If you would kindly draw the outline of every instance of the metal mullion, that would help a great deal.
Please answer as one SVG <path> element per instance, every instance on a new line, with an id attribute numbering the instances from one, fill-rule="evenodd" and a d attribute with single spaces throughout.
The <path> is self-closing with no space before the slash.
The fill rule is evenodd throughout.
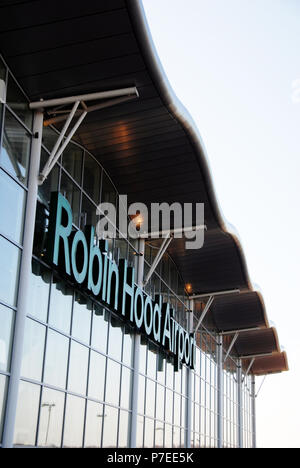
<path id="1" fill-rule="evenodd" d="M 118 415 L 117 434 L 117 448 L 119 445 L 119 437 L 120 423 L 121 409 L 120 411 L 121 405 L 121 397 L 122 387 L 123 369 L 123 365 L 121 364 L 120 380 L 119 385 L 119 408 Z M 121 356 L 121 360 L 123 363 L 124 344 L 124 338 L 125 334 L 123 329 L 122 332 L 122 343 Z"/>
<path id="2" fill-rule="evenodd" d="M 6 303 L 2 300 L 0 298 L 0 305 L 4 307 L 8 308 L 14 311 L 15 312 L 17 312 L 17 307 L 15 306 L 10 305 Z"/>
<path id="3" fill-rule="evenodd" d="M 108 358 L 107 354 L 108 352 L 109 338 L 110 332 L 110 328 L 108 325 L 108 335 L 106 345 L 106 358 L 105 362 L 104 381 L 104 393 L 103 391 L 104 398 L 103 411 L 102 426 L 101 443 L 101 447 L 103 447 L 104 432 L 105 424 L 104 426 L 105 414 L 105 410 L 107 405 L 106 402 L 107 381 L 107 374 L 108 362 Z"/>
<path id="4" fill-rule="evenodd" d="M 36 438 L 35 445 L 38 446 L 39 426 L 40 426 L 41 408 L 42 400 L 43 396 L 44 386 L 43 382 L 44 382 L 45 365 L 46 359 L 46 352 L 48 340 L 48 328 L 46 324 L 45 337 L 45 339 L 43 357 L 42 372 L 41 379 L 42 385 L 41 383 L 40 399 L 38 415 L 36 433 Z M 49 305 L 49 300 L 48 303 Z"/>
<path id="5" fill-rule="evenodd" d="M 13 245 L 17 248 L 22 252 L 23 250 L 23 246 L 19 244 L 8 236 L 3 233 L 0 230 L 0 237 L 4 238 L 7 241 Z"/>
<path id="6" fill-rule="evenodd" d="M 89 347 L 88 368 L 87 375 L 87 379 L 86 394 L 87 398 L 88 398 L 89 382 L 90 371 L 91 355 L 92 352 L 91 347 L 92 339 L 93 321 L 94 317 L 93 310 L 91 312 L 92 315 L 91 318 L 90 330 Z M 83 435 L 83 448 L 85 445 L 86 423 L 87 415 L 87 414 L 88 400 L 86 401 L 84 418 Z"/>
<path id="7" fill-rule="evenodd" d="M 113 357 L 110 357 L 110 355 L 95 348 L 81 341 L 75 337 L 71 335 L 69 335 L 63 331 L 60 330 L 51 325 L 44 322 L 38 318 L 29 314 L 28 313 L 27 317 L 36 322 L 40 324 L 45 326 L 51 330 L 63 336 L 68 339 L 77 343 L 91 350 L 103 356 L 104 357 L 109 358 L 113 361 L 129 369 L 130 370 L 134 369 L 125 363 L 123 365 L 123 362 L 118 360 Z M 149 379 L 153 380 L 151 377 Z"/>
<path id="8" fill-rule="evenodd" d="M 5 106 L 7 109 L 23 128 L 29 135 L 31 137 L 33 137 L 33 131 L 29 129 L 26 125 L 17 114 L 13 111 L 9 105 L 9 104 L 6 103 Z"/>
<path id="9" fill-rule="evenodd" d="M 104 170 L 103 166 L 98 163 L 101 169 L 100 185 L 99 190 L 99 203 L 101 203 L 102 199 L 102 195 L 103 179 Z M 119 197 L 119 194 L 117 191 L 118 195 Z"/>
<path id="10" fill-rule="evenodd" d="M 6 105 L 4 104 L 2 104 L 2 110 L 0 118 L 3 120 L 1 120 L 0 137 L 0 165 L 1 163 L 1 152 L 3 140 L 4 131 L 5 113 L 6 109 Z M 7 85 L 8 77 L 8 70 L 6 67 L 5 80 L 5 81 Z M 0 56 L 1 58 L 1 54 Z"/>
<path id="11" fill-rule="evenodd" d="M 62 446 L 63 448 L 64 441 L 64 437 L 66 413 L 68 392 L 69 375 L 70 367 L 71 349 L 72 339 L 69 339 L 69 347 L 67 363 L 67 367 L 66 384 L 65 383 L 66 388 L 65 401 L 63 417 L 62 436 L 61 448 Z M 72 307 L 71 320 L 70 329 L 70 333 L 71 333 L 73 321 L 73 306 L 74 298 L 74 294 L 73 292 Z M 52 278 L 53 280 L 53 275 Z"/>

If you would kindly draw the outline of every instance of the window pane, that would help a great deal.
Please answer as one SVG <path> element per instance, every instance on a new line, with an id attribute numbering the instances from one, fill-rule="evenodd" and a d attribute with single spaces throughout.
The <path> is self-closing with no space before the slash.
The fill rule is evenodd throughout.
<path id="1" fill-rule="evenodd" d="M 137 428 L 136 443 L 136 447 L 139 448 L 143 448 L 144 440 L 144 417 L 142 416 L 138 416 L 137 419 Z"/>
<path id="2" fill-rule="evenodd" d="M 35 446 L 37 424 L 40 395 L 40 386 L 35 385 L 24 382 L 20 382 L 19 393 L 15 429 L 14 444 L 21 446 Z"/>
<path id="3" fill-rule="evenodd" d="M 112 183 L 109 178 L 106 174 L 107 173 L 103 172 L 102 190 L 101 199 L 101 203 L 108 202 L 113 203 L 116 207 L 116 198 L 117 194 L 115 189 Z"/>
<path id="4" fill-rule="evenodd" d="M 42 142 L 45 147 L 51 152 L 58 138 L 59 134 L 49 126 L 47 126 L 43 128 Z"/>
<path id="5" fill-rule="evenodd" d="M 97 219 L 99 219 L 97 216 L 97 209 L 95 205 L 89 201 L 87 197 L 84 194 L 82 197 L 81 218 L 81 222 L 80 227 L 82 231 L 86 226 L 92 226 L 96 227 L 97 223 Z"/>
<path id="6" fill-rule="evenodd" d="M 0 221 L 1 219 L 0 230 L 6 235 L 16 242 L 20 244 L 22 243 L 23 226 L 23 219 L 25 203 L 25 190 L 20 187 L 20 186 L 1 170 L 0 171 Z"/>
<path id="7" fill-rule="evenodd" d="M 71 347 L 70 361 L 68 383 L 68 389 L 76 393 L 86 395 L 87 383 L 88 361 L 89 353 L 89 349 L 75 342 L 72 342 Z"/>
<path id="8" fill-rule="evenodd" d="M 123 346 L 123 362 L 129 366 L 132 367 L 133 363 L 133 334 L 126 330 L 126 326 L 124 331 Z"/>
<path id="9" fill-rule="evenodd" d="M 156 415 L 157 419 L 164 421 L 165 399 L 165 388 L 160 385 L 157 385 L 156 405 Z"/>
<path id="10" fill-rule="evenodd" d="M 181 414 L 181 396 L 177 394 L 174 394 L 174 424 L 178 426 L 180 426 Z"/>
<path id="11" fill-rule="evenodd" d="M 103 356 L 91 350 L 90 364 L 89 377 L 89 386 L 88 395 L 92 398 L 103 401 L 104 399 L 104 392 L 105 372 L 105 368 L 106 358 Z"/>
<path id="12" fill-rule="evenodd" d="M 30 149 L 30 138 L 24 129 L 10 113 L 6 111 L 5 117 L 3 141 L 1 156 L 1 165 L 23 183 L 25 184 L 27 180 L 28 165 Z"/>
<path id="13" fill-rule="evenodd" d="M 168 425 L 165 425 L 165 448 L 172 448 L 173 443 L 172 442 L 172 426 Z"/>
<path id="14" fill-rule="evenodd" d="M 40 414 L 39 431 L 38 444 L 40 447 L 57 448 L 61 447 L 61 443 L 63 420 L 64 410 L 65 394 L 50 389 L 44 388 L 43 393 Z"/>
<path id="15" fill-rule="evenodd" d="M 0 332 L 0 370 L 8 373 L 10 366 L 10 359 L 12 339 L 13 331 L 14 311 L 5 307 L 0 304 L 0 325 L 1 323 Z"/>
<path id="16" fill-rule="evenodd" d="M 49 318 L 49 324 L 62 331 L 68 334 L 70 333 L 70 329 L 72 306 L 73 292 L 71 288 L 63 281 L 54 278 L 54 283 L 51 288 L 51 296 Z"/>
<path id="17" fill-rule="evenodd" d="M 169 362 L 167 362 L 167 367 L 166 365 L 167 371 L 167 373 L 166 386 L 172 389 L 173 389 L 174 370 L 174 366 Z"/>
<path id="18" fill-rule="evenodd" d="M 42 185 L 39 185 L 38 190 L 38 199 L 41 204 L 48 209 L 50 205 L 51 193 L 59 191 L 58 190 L 59 168 L 58 164 L 54 166 L 47 178 Z M 42 150 L 41 159 L 41 170 L 43 170 L 45 164 L 49 157 L 49 155 L 44 151 L 46 150 Z"/>
<path id="19" fill-rule="evenodd" d="M 115 248 L 115 255 L 114 257 L 117 263 L 118 263 L 119 259 L 127 259 L 127 255 L 128 245 L 127 240 L 123 239 L 115 239 L 114 250 Z"/>
<path id="20" fill-rule="evenodd" d="M 164 446 L 164 424 L 156 421 L 155 428 L 155 447 L 158 448 L 163 448 Z"/>
<path id="21" fill-rule="evenodd" d="M 6 393 L 8 380 L 6 376 L 0 375 L 0 442 L 2 442 L 3 423 L 5 406 Z"/>
<path id="22" fill-rule="evenodd" d="M 63 153 L 62 162 L 64 168 L 78 184 L 82 184 L 81 183 L 82 159 L 83 153 L 82 149 L 73 144 L 69 143 Z"/>
<path id="23" fill-rule="evenodd" d="M 101 168 L 97 163 L 89 154 L 85 153 L 84 164 L 84 176 L 83 187 L 86 192 L 97 205 L 99 202 L 100 191 L 101 179 Z"/>
<path id="24" fill-rule="evenodd" d="M 2 60 L 0 58 L 0 80 L 1 78 L 4 82 L 6 78 L 6 68 Z"/>
<path id="25" fill-rule="evenodd" d="M 148 376 L 154 378 L 152 379 L 156 379 L 157 360 L 157 354 L 156 354 L 151 350 L 149 348 L 148 353 L 147 372 L 147 374 Z"/>
<path id="26" fill-rule="evenodd" d="M 102 435 L 103 413 L 103 406 L 104 405 L 89 401 L 87 403 L 86 427 L 85 432 L 85 448 L 100 448 L 102 441 Z"/>
<path id="27" fill-rule="evenodd" d="M 81 194 L 79 189 L 72 181 L 72 180 L 63 173 L 62 172 L 61 180 L 60 191 L 64 197 L 68 200 L 71 206 L 73 214 L 73 223 L 77 226 L 79 226 L 80 204 L 80 196 Z"/>
<path id="28" fill-rule="evenodd" d="M 28 314 L 29 314 L 45 322 L 47 321 L 47 317 L 49 296 L 49 286 L 51 274 L 50 270 L 45 267 L 37 261 L 33 259 L 32 264 L 32 273 L 30 279 L 30 300 L 28 306 Z"/>
<path id="29" fill-rule="evenodd" d="M 129 430 L 130 418 L 130 414 L 124 411 L 120 411 L 119 432 L 118 448 L 128 448 L 129 446 Z"/>
<path id="30" fill-rule="evenodd" d="M 148 379 L 147 378 L 146 398 L 146 412 L 147 416 L 149 416 L 154 417 L 155 411 L 155 383 L 152 381 Z"/>
<path id="31" fill-rule="evenodd" d="M 109 329 L 109 344 L 108 355 L 111 357 L 115 358 L 117 360 L 121 361 L 122 348 L 123 338 L 123 332 L 121 327 L 121 323 L 113 318 L 111 318 L 111 323 Z"/>
<path id="32" fill-rule="evenodd" d="M 64 438 L 64 444 L 63 444 L 65 448 L 82 448 L 83 442 L 83 428 L 84 422 L 85 404 L 85 400 L 74 396 L 69 395 L 67 396 L 66 413 L 65 419 Z"/>
<path id="33" fill-rule="evenodd" d="M 167 388 L 166 393 L 166 409 L 165 418 L 166 422 L 172 423 L 173 421 L 173 393 L 169 390 Z"/>
<path id="34" fill-rule="evenodd" d="M 138 413 L 143 415 L 145 412 L 145 378 L 141 376 L 139 376 L 139 380 L 138 399 Z"/>
<path id="35" fill-rule="evenodd" d="M 174 372 L 175 378 L 175 390 L 179 393 L 181 393 L 181 383 L 182 371 L 180 370 L 176 371 L 178 372 Z"/>
<path id="36" fill-rule="evenodd" d="M 143 343 L 141 343 L 140 348 L 139 366 L 139 371 L 144 374 L 145 374 L 146 370 L 147 351 L 147 344 Z"/>
<path id="37" fill-rule="evenodd" d="M 103 447 L 105 448 L 116 447 L 117 445 L 118 422 L 118 410 L 114 408 L 107 406 L 105 406 L 104 413 L 104 426 L 103 443 Z"/>
<path id="38" fill-rule="evenodd" d="M 9 73 L 8 81 L 7 94 L 7 103 L 9 106 L 15 113 L 25 124 L 31 131 L 31 127 L 32 129 L 33 112 L 29 110 L 28 101 L 17 84 Z"/>
<path id="39" fill-rule="evenodd" d="M 108 360 L 107 366 L 106 389 L 106 402 L 119 406 L 120 383 L 120 365 L 109 359 Z"/>
<path id="40" fill-rule="evenodd" d="M 0 236 L 0 299 L 9 305 L 14 306 L 16 305 L 17 293 L 18 280 L 19 268 L 20 254 L 20 250 Z"/>
<path id="41" fill-rule="evenodd" d="M 123 366 L 122 369 L 122 375 L 121 396 L 121 407 L 125 409 L 130 409 L 131 407 L 131 401 L 132 381 L 132 371 L 131 371 L 127 368 Z"/>
<path id="42" fill-rule="evenodd" d="M 147 448 L 153 448 L 154 446 L 154 421 L 146 418 L 145 421 L 145 434 L 144 447 Z"/>
<path id="43" fill-rule="evenodd" d="M 176 448 L 180 448 L 181 444 L 180 440 L 181 434 L 180 428 L 174 427 L 173 432 L 173 447 Z"/>
<path id="44" fill-rule="evenodd" d="M 89 344 L 90 340 L 91 315 L 92 306 L 92 302 L 87 300 L 86 298 L 78 293 L 75 293 L 75 298 L 73 312 L 72 332 L 72 336 L 78 339 L 83 342 Z"/>
<path id="45" fill-rule="evenodd" d="M 48 332 L 45 363 L 44 380 L 47 383 L 54 386 L 65 389 L 66 385 L 67 366 L 68 362 L 69 339 L 60 334 L 49 329 Z"/>
<path id="46" fill-rule="evenodd" d="M 92 333 L 92 347 L 101 351 L 105 353 L 107 352 L 107 341 L 108 327 L 108 323 L 105 319 L 105 312 L 103 308 L 95 305 L 93 318 Z"/>
<path id="47" fill-rule="evenodd" d="M 37 323 L 30 319 L 26 319 L 26 324 L 24 342 L 23 350 L 22 369 L 21 373 L 23 377 L 29 378 L 35 380 L 41 381 L 42 377 L 42 372 L 44 352 L 44 348 L 46 327 Z"/>

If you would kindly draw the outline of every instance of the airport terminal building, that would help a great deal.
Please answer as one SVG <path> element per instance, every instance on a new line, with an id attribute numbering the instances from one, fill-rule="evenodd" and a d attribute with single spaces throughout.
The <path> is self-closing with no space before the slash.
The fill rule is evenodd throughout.
<path id="1" fill-rule="evenodd" d="M 87 0 L 71 4 L 66 0 L 53 0 L 50 5 L 38 0 L 0 2 L 0 376 L 0 447 L 133 448 L 256 448 L 255 377 L 288 370 L 287 356 L 280 348 L 276 328 L 270 328 L 262 296 L 251 284 L 239 239 L 226 225 L 216 200 L 203 144 L 193 121 L 171 90 L 152 42 L 141 0 Z M 127 194 L 129 203 L 205 203 L 205 243 L 200 250 L 186 250 L 184 238 L 126 238 L 120 234 L 106 242 L 95 237 L 99 203 L 110 202 L 117 205 L 121 194 Z M 168 316 L 173 326 L 168 345 L 155 323 Z M 66 254 L 68 241 L 64 243 L 65 217 L 69 213 L 71 255 Z M 101 289 L 94 277 L 94 259 L 103 273 Z M 122 284 L 125 301 L 120 309 L 121 296 L 115 292 Z M 138 313 L 142 308 L 152 312 L 140 318 Z M 132 298 L 131 316 L 125 307 Z M 77 253 L 83 262 L 76 264 Z"/>

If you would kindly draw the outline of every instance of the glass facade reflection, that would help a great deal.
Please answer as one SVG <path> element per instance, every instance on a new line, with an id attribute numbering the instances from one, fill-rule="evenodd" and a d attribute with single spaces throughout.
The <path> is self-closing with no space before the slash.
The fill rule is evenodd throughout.
<path id="1" fill-rule="evenodd" d="M 118 193 L 108 175 L 94 157 L 77 144 L 72 143 L 67 148 L 44 184 L 39 187 L 32 270 L 29 283 L 30 295 L 27 311 L 22 359 L 21 380 L 15 424 L 14 444 L 18 447 L 129 447 L 133 405 L 134 341 L 135 331 L 106 307 L 85 294 L 45 263 L 45 244 L 47 233 L 51 192 L 59 190 L 69 201 L 73 210 L 73 231 L 97 222 L 97 207 L 100 201 L 117 202 Z M 197 367 L 192 371 L 183 366 L 176 373 L 171 357 L 143 336 L 139 347 L 137 439 L 137 447 L 218 447 L 218 380 L 217 376 L 216 335 L 202 327 L 197 340 Z M 2 126 L 0 136 L 0 415 L 0 446 L 2 442 L 2 432 L 10 373 L 14 326 L 17 312 L 20 265 L 23 247 L 23 234 L 32 133 L 32 115 L 28 110 L 26 97 L 0 60 L 0 78 L 7 80 L 8 103 L 0 107 Z M 190 306 L 183 281 L 172 259 L 166 253 L 146 287 L 146 292 L 154 298 L 159 293 L 175 308 L 177 321 L 188 330 L 190 319 Z M 238 417 L 236 362 L 231 355 L 223 369 L 224 389 L 224 412 L 223 417 L 224 447 L 237 447 Z M 252 428 L 251 383 L 248 377 L 243 384 L 243 437 L 245 446 L 252 446 Z M 136 264 L 137 254 L 135 242 L 120 237 L 109 244 L 110 253 L 117 262 L 125 257 L 131 267 Z M 44 130 L 41 167 L 45 164 L 57 137 L 56 129 L 47 126 Z M 157 245 L 150 243 L 145 246 L 145 276 L 157 255 Z"/>

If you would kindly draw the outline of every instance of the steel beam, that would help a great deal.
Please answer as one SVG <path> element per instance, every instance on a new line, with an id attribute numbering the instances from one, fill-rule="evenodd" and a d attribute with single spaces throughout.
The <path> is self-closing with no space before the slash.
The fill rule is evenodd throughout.
<path id="1" fill-rule="evenodd" d="M 195 226 L 183 227 L 166 230 L 149 232 L 147 233 L 140 233 L 138 237 L 140 238 L 147 239 L 155 239 L 165 237 L 169 235 L 183 234 L 199 230 L 207 230 L 207 226 L 205 225 L 197 225 Z"/>
<path id="2" fill-rule="evenodd" d="M 252 331 L 256 331 L 262 329 L 259 327 L 251 327 L 253 328 L 237 329 L 219 333 L 224 336 L 232 335 L 238 333 L 240 334 L 241 333 Z"/>
<path id="3" fill-rule="evenodd" d="M 139 97 L 138 91 L 136 87 L 131 87 L 127 88 L 101 92 L 81 95 L 67 97 L 48 100 L 42 100 L 35 102 L 29 103 L 29 108 L 33 110 L 50 108 L 53 107 L 66 105 L 73 104 L 78 101 L 81 102 L 81 101 L 86 102 L 99 100 L 104 99 L 109 99 L 124 96 L 129 96 L 133 95 Z"/>
<path id="4" fill-rule="evenodd" d="M 221 291 L 209 293 L 199 294 L 190 296 L 190 299 L 199 299 L 209 297 L 213 297 L 225 295 L 237 293 L 241 293 L 239 289 L 232 289 L 234 290 Z"/>

